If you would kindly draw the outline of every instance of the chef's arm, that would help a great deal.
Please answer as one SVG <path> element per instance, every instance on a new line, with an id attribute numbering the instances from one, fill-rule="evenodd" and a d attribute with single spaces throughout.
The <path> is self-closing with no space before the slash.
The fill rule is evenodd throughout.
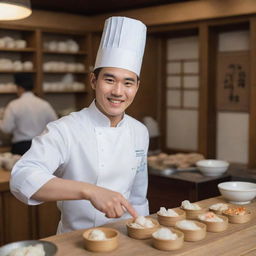
<path id="1" fill-rule="evenodd" d="M 126 210 L 129 212 L 132 217 L 137 217 L 137 213 L 130 203 L 119 193 L 111 190 L 88 183 L 77 181 L 64 179 L 55 177 L 50 180 L 39 189 L 36 193 L 32 195 L 32 199 L 39 201 L 50 201 L 73 200 L 89 200 L 95 208 L 104 213 L 109 218 L 118 218 L 122 216 Z"/>

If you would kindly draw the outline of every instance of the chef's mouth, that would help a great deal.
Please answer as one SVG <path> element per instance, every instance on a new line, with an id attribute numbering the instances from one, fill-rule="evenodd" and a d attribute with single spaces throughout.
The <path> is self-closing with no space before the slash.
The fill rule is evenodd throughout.
<path id="1" fill-rule="evenodd" d="M 115 104 L 119 104 L 124 102 L 124 100 L 116 99 L 112 98 L 108 98 L 108 102 L 109 100 L 110 102 Z"/>

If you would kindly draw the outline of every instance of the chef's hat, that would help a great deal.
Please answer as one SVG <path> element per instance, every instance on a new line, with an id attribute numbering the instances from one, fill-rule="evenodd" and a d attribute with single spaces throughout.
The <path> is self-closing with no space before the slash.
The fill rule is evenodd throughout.
<path id="1" fill-rule="evenodd" d="M 104 29 L 101 40 L 97 55 L 96 61 L 94 69 L 102 67 L 113 67 L 126 69 L 135 73 L 139 76 L 144 52 L 146 37 L 146 26 L 141 22 L 137 20 L 125 17 L 110 17 L 105 22 Z"/>

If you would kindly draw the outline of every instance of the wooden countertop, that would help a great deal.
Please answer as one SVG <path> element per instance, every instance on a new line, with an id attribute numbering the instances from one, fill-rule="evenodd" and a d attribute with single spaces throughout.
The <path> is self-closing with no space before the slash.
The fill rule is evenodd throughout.
<path id="1" fill-rule="evenodd" d="M 145 255 L 149 256 L 168 255 L 191 256 L 203 256 L 207 255 L 212 256 L 216 255 L 227 256 L 249 256 L 256 255 L 256 245 L 255 241 L 256 229 L 256 220 L 255 216 L 256 208 L 256 202 L 255 200 L 250 204 L 245 206 L 253 212 L 253 217 L 250 222 L 243 224 L 230 224 L 227 230 L 220 233 L 213 233 L 207 232 L 206 238 L 197 242 L 184 242 L 184 246 L 179 250 L 168 252 L 158 250 L 152 247 L 151 243 L 151 239 L 141 240 L 136 240 L 128 237 L 125 224 L 128 220 L 120 221 L 104 226 L 112 227 L 119 231 L 120 234 L 119 239 L 119 245 L 117 249 L 111 252 L 105 253 L 94 253 L 84 250 L 83 243 L 82 234 L 85 230 L 79 230 L 58 235 L 46 238 L 43 240 L 54 242 L 58 247 L 58 252 L 56 256 L 68 256 L 73 255 L 78 256 L 91 255 L 126 256 L 140 256 Z M 202 205 L 206 207 L 219 202 L 226 202 L 220 197 L 216 197 L 201 201 Z"/>

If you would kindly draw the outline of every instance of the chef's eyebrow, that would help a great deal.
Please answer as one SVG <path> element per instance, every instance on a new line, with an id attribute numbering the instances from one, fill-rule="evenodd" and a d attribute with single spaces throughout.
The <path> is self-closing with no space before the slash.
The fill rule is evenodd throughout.
<path id="1" fill-rule="evenodd" d="M 116 78 L 113 74 L 109 73 L 105 73 L 104 72 L 103 77 L 107 78 L 105 77 L 110 77 L 115 79 Z M 135 79 L 134 79 L 130 77 L 126 77 L 128 78 L 124 78 L 124 80 L 129 81 L 136 82 Z"/>

